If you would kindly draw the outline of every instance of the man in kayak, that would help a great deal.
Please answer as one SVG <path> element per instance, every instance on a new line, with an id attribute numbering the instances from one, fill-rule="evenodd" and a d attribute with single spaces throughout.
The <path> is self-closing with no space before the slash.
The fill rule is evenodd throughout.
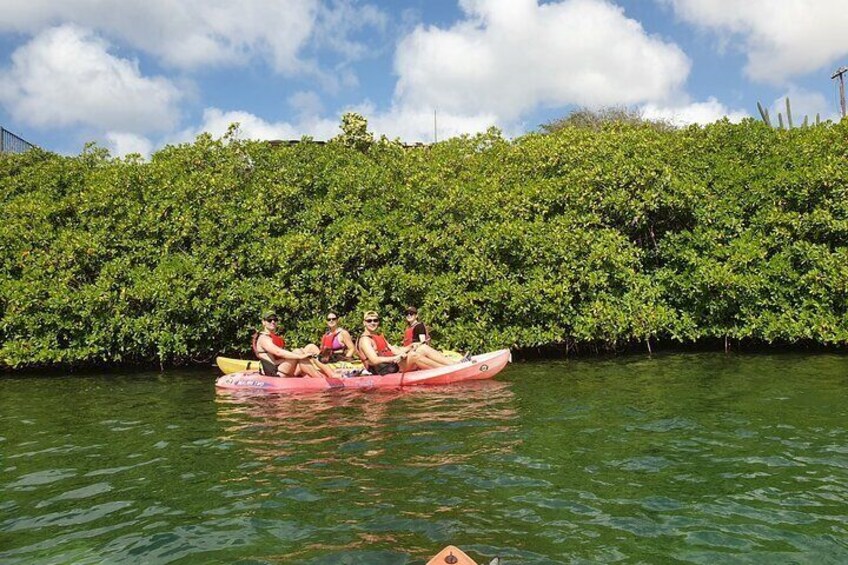
<path id="1" fill-rule="evenodd" d="M 379 375 L 433 368 L 453 364 L 449 359 L 446 364 L 430 357 L 435 350 L 425 344 L 420 343 L 401 348 L 390 345 L 382 334 L 377 331 L 380 323 L 379 316 L 375 311 L 369 311 L 364 314 L 364 332 L 357 342 L 360 358 L 371 373 Z"/>
<path id="2" fill-rule="evenodd" d="M 331 378 L 337 377 L 331 369 L 313 359 L 318 352 L 317 346 L 310 344 L 303 348 L 290 351 L 285 348 L 285 339 L 276 333 L 278 318 L 275 312 L 267 312 L 262 317 L 263 330 L 256 335 L 253 342 L 254 353 L 261 362 L 262 374 L 269 376 L 290 377 L 301 377 L 305 375 L 311 377 L 321 377 L 322 373 Z"/>
<path id="3" fill-rule="evenodd" d="M 350 334 L 346 329 L 338 327 L 338 313 L 331 311 L 327 313 L 326 321 L 328 329 L 322 337 L 319 358 L 323 363 L 333 363 L 343 361 L 351 361 L 355 353 L 355 347 Z"/>
<path id="4" fill-rule="evenodd" d="M 455 362 L 445 356 L 440 352 L 430 346 L 430 336 L 426 325 L 418 319 L 418 312 L 416 306 L 408 306 L 405 313 L 407 328 L 405 332 L 403 344 L 404 347 L 414 346 L 420 351 L 429 359 L 437 363 L 441 366 L 449 365 Z M 426 348 L 421 347 L 426 344 Z"/>

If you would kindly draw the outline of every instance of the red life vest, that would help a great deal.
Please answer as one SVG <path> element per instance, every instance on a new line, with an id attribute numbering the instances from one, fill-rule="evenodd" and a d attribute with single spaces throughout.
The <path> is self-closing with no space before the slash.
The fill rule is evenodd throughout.
<path id="1" fill-rule="evenodd" d="M 407 328 L 404 335 L 403 346 L 405 347 L 410 345 L 415 342 L 419 342 L 418 336 L 413 335 L 413 331 L 419 324 L 425 327 L 424 328 L 425 342 L 429 340 L 429 333 L 426 327 L 423 323 L 418 322 L 414 325 Z"/>
<path id="2" fill-rule="evenodd" d="M 323 336 L 321 342 L 321 350 L 324 352 L 331 352 L 344 349 L 343 343 L 340 348 L 334 349 L 333 345 L 334 341 L 340 330 L 335 331 L 327 331 Z"/>
<path id="3" fill-rule="evenodd" d="M 276 334 L 272 332 L 268 332 L 268 336 L 272 338 L 272 343 L 276 346 L 284 349 L 286 345 L 283 337 Z M 257 343 L 260 335 L 263 335 L 258 332 L 254 334 L 252 342 L 252 347 L 254 354 L 258 357 L 257 347 Z"/>
<path id="4" fill-rule="evenodd" d="M 389 357 L 394 356 L 394 352 L 392 351 L 383 335 L 379 334 L 372 334 L 368 335 L 364 334 L 360 339 L 365 338 L 370 338 L 372 339 L 377 356 L 382 357 Z M 360 358 L 367 367 L 371 364 L 367 361 L 367 357 L 362 351 L 358 352 Z"/>

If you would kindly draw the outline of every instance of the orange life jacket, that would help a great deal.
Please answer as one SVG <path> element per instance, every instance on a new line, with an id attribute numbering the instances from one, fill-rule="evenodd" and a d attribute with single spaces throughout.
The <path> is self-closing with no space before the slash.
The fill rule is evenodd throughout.
<path id="1" fill-rule="evenodd" d="M 269 337 L 271 337 L 273 344 L 279 347 L 284 349 L 286 345 L 283 337 L 276 334 L 272 332 L 268 332 Z M 252 348 L 254 353 L 258 358 L 259 354 L 257 348 L 257 344 L 259 337 L 262 333 L 257 332 L 253 334 L 252 344 Z"/>
<path id="2" fill-rule="evenodd" d="M 372 339 L 377 356 L 386 357 L 394 356 L 394 353 L 389 346 L 385 338 L 382 334 L 372 334 L 368 335 L 364 334 L 358 339 L 368 338 Z M 357 353 L 365 366 L 370 366 L 366 355 L 362 352 L 360 347 L 358 347 L 359 351 Z M 359 346 L 359 340 L 356 345 Z"/>
<path id="3" fill-rule="evenodd" d="M 335 339 L 338 334 L 341 330 L 336 330 L 334 331 L 328 331 L 322 336 L 321 345 L 321 350 L 323 354 L 325 352 L 330 353 L 336 351 L 345 349 L 343 344 L 338 348 L 333 347 Z"/>
<path id="4" fill-rule="evenodd" d="M 412 326 L 408 327 L 405 331 L 403 343 L 404 347 L 411 345 L 413 343 L 418 341 L 417 336 L 413 335 L 414 328 L 418 326 L 420 322 Z M 425 330 L 424 334 L 425 336 L 425 342 L 430 340 L 429 333 L 425 325 L 422 322 L 421 325 L 424 325 Z"/>

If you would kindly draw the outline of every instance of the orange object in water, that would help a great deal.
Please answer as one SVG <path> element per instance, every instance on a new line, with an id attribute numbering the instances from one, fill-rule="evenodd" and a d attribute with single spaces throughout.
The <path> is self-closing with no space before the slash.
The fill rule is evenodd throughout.
<path id="1" fill-rule="evenodd" d="M 427 565 L 476 565 L 478 564 L 474 561 L 460 549 L 454 546 L 447 546 L 429 561 L 428 560 Z"/>

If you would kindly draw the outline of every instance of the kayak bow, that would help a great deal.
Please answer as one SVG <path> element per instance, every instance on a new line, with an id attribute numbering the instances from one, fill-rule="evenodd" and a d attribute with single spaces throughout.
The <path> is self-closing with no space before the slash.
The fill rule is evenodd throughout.
<path id="1" fill-rule="evenodd" d="M 477 565 L 477 563 L 461 550 L 455 546 L 449 545 L 428 561 L 426 565 Z"/>

